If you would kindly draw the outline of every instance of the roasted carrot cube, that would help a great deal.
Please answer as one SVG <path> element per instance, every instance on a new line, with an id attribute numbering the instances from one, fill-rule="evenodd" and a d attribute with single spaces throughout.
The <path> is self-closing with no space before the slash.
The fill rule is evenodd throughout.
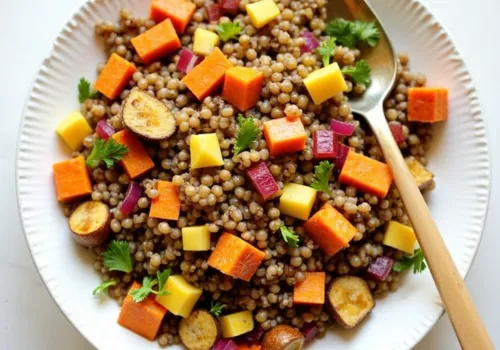
<path id="1" fill-rule="evenodd" d="M 154 168 L 154 163 L 138 138 L 131 132 L 125 129 L 112 135 L 112 137 L 116 142 L 125 146 L 128 148 L 128 153 L 122 158 L 120 162 L 128 176 L 132 179 L 136 178 L 144 174 L 153 168 Z"/>
<path id="2" fill-rule="evenodd" d="M 419 87 L 417 88 L 409 88 L 408 93 L 408 106 L 407 115 L 409 121 L 424 122 L 433 123 L 447 120 L 448 116 L 448 89 L 444 88 L 429 88 Z"/>
<path id="3" fill-rule="evenodd" d="M 330 204 L 326 204 L 305 223 L 304 227 L 307 233 L 327 254 L 331 256 L 348 246 L 357 230 L 351 223 Z"/>
<path id="4" fill-rule="evenodd" d="M 167 220 L 178 220 L 180 213 L 180 207 L 181 205 L 179 195 L 177 189 L 173 183 L 166 181 L 158 180 L 157 185 L 157 189 L 159 192 L 159 196 L 153 199 L 151 203 L 150 213 L 149 216 L 155 218 Z"/>
<path id="5" fill-rule="evenodd" d="M 242 239 L 230 233 L 223 233 L 220 237 L 216 245 L 215 249 L 210 256 L 208 260 L 208 265 L 227 275 L 247 281 L 250 281 L 257 270 L 265 255 L 265 253 L 256 248 Z"/>
<path id="6" fill-rule="evenodd" d="M 326 277 L 325 272 L 305 272 L 305 279 L 301 282 L 295 284 L 293 292 L 293 303 L 296 304 L 321 305 L 325 303 L 325 289 Z"/>
<path id="7" fill-rule="evenodd" d="M 177 32 L 183 33 L 185 30 L 196 10 L 196 5 L 190 1 L 184 0 L 154 0 L 151 2 L 150 13 L 150 18 L 157 22 L 162 21 L 167 18 L 170 18 Z"/>
<path id="8" fill-rule="evenodd" d="M 250 68 L 237 66 L 230 68 L 226 71 L 225 79 L 222 97 L 228 102 L 230 103 L 241 111 L 245 111 L 255 106 L 259 100 L 261 91 L 263 77 L 262 73 Z"/>
<path id="9" fill-rule="evenodd" d="M 123 303 L 121 311 L 118 320 L 118 324 L 150 340 L 154 340 L 157 334 L 167 310 L 161 305 L 156 302 L 153 294 L 151 294 L 143 301 L 139 303 L 134 302 L 131 296 L 127 295 Z M 131 286 L 130 291 L 141 288 L 141 283 L 135 282 Z"/>
<path id="10" fill-rule="evenodd" d="M 285 153 L 291 153 L 303 150 L 305 146 L 307 137 L 303 124 L 299 118 L 292 119 L 292 118 L 285 117 L 283 118 L 271 120 L 264 123 L 263 130 L 264 134 L 271 156 L 274 156 Z"/>
<path id="11" fill-rule="evenodd" d="M 219 87 L 223 83 L 226 71 L 233 65 L 226 57 L 219 48 L 216 47 L 209 56 L 208 56 L 198 65 L 193 68 L 182 80 L 182 81 L 195 96 L 201 101 Z"/>
<path id="12" fill-rule="evenodd" d="M 386 196 L 392 183 L 393 176 L 389 168 L 386 164 L 367 157 L 352 150 L 350 150 L 348 154 L 339 177 L 339 182 L 345 184 L 354 186 L 364 191 L 382 198 Z"/>
<path id="13" fill-rule="evenodd" d="M 131 39 L 132 44 L 140 57 L 147 64 L 160 58 L 180 48 L 181 44 L 178 36 L 170 19 L 167 19 L 156 25 L 145 32 Z"/>
<path id="14" fill-rule="evenodd" d="M 96 90 L 100 92 L 109 99 L 113 100 L 118 97 L 136 70 L 135 66 L 114 52 L 108 60 L 105 66 L 102 70 L 95 84 Z"/>
<path id="15" fill-rule="evenodd" d="M 88 195 L 92 194 L 92 187 L 89 174 L 85 163 L 85 159 L 82 155 L 78 157 L 53 164 L 53 171 L 57 197 L 58 202 L 66 202 Z"/>

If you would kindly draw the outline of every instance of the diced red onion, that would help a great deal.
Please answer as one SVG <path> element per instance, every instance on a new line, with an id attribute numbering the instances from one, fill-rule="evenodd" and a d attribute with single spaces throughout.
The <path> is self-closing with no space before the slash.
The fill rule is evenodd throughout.
<path id="1" fill-rule="evenodd" d="M 179 60 L 177 66 L 177 70 L 181 71 L 182 72 L 187 73 L 190 71 L 198 64 L 202 61 L 202 58 L 194 54 L 194 53 L 187 49 L 182 49 L 180 53 Z"/>
<path id="2" fill-rule="evenodd" d="M 338 142 L 336 136 L 333 131 L 327 130 L 319 130 L 313 133 L 313 149 L 314 159 L 322 160 L 325 159 L 334 159 L 337 155 Z"/>
<path id="3" fill-rule="evenodd" d="M 254 344 L 259 343 L 265 332 L 263 328 L 259 326 L 258 325 L 255 329 L 250 332 L 243 335 L 237 338 L 237 342 L 240 344 Z"/>
<path id="4" fill-rule="evenodd" d="M 124 199 L 120 208 L 121 213 L 126 216 L 130 214 L 133 210 L 142 194 L 142 191 L 140 186 L 137 182 L 131 181 L 128 188 Z"/>
<path id="5" fill-rule="evenodd" d="M 314 50 L 320 46 L 320 44 L 316 37 L 310 32 L 306 30 L 301 35 L 305 42 L 304 41 L 304 45 L 301 46 L 301 54 L 313 52 Z"/>
<path id="6" fill-rule="evenodd" d="M 221 16 L 221 9 L 219 4 L 214 3 L 214 4 L 207 6 L 206 7 L 207 17 L 209 22 L 218 22 Z"/>
<path id="7" fill-rule="evenodd" d="M 332 120 L 330 124 L 330 129 L 336 134 L 340 136 L 350 136 L 354 133 L 356 126 L 356 125 L 336 120 Z"/>
<path id="8" fill-rule="evenodd" d="M 368 275 L 372 278 L 379 281 L 383 281 L 387 278 L 391 271 L 394 263 L 394 260 L 386 256 L 382 256 L 377 258 L 374 262 L 371 263 L 367 270 Z"/>
<path id="9" fill-rule="evenodd" d="M 217 341 L 215 345 L 212 348 L 212 350 L 238 350 L 238 346 L 237 345 L 233 340 L 227 339 L 222 339 L 218 341 Z"/>
<path id="10" fill-rule="evenodd" d="M 397 143 L 399 144 L 404 142 L 406 140 L 405 139 L 403 131 L 402 124 L 398 122 L 390 122 L 389 125 L 391 131 L 396 142 Z"/>
<path id="11" fill-rule="evenodd" d="M 305 338 L 305 342 L 308 343 L 314 340 L 316 337 L 318 333 L 318 330 L 315 324 L 316 323 L 307 323 L 302 327 L 301 331 L 303 334 Z"/>
<path id="12" fill-rule="evenodd" d="M 115 129 L 104 120 L 100 120 L 97 124 L 96 131 L 97 133 L 102 139 L 107 140 L 115 133 Z"/>
<path id="13" fill-rule="evenodd" d="M 338 146 L 337 153 L 337 157 L 335 161 L 335 165 L 336 169 L 341 170 L 343 167 L 350 149 L 351 148 L 343 144 L 339 143 Z"/>
<path id="14" fill-rule="evenodd" d="M 239 11 L 239 0 L 221 0 L 220 3 L 221 12 L 225 14 L 227 14 L 236 15 Z"/>
<path id="15" fill-rule="evenodd" d="M 247 170 L 247 174 L 254 187 L 258 193 L 262 196 L 264 200 L 267 200 L 278 192 L 279 192 L 279 188 L 274 178 L 270 172 L 265 162 L 260 162 L 262 163 L 257 164 Z"/>

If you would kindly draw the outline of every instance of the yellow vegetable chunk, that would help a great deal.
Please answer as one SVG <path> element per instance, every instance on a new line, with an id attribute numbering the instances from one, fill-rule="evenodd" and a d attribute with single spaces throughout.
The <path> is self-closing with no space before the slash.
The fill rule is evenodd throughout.
<path id="1" fill-rule="evenodd" d="M 250 18 L 252 23 L 255 27 L 259 29 L 266 25 L 270 22 L 275 19 L 280 15 L 280 11 L 277 5 L 274 0 L 263 0 L 246 5 L 246 10 Z"/>
<path id="2" fill-rule="evenodd" d="M 201 28 L 197 28 L 194 34 L 193 47 L 193 53 L 200 55 L 207 56 L 212 53 L 213 49 L 218 45 L 220 40 L 218 35 L 215 33 Z"/>
<path id="3" fill-rule="evenodd" d="M 317 190 L 307 186 L 290 183 L 284 186 L 283 192 L 280 198 L 280 206 L 279 208 L 282 214 L 288 215 L 303 220 L 308 220 L 316 198 Z"/>
<path id="4" fill-rule="evenodd" d="M 218 139 L 215 133 L 208 134 L 192 135 L 190 141 L 191 164 L 191 168 L 195 169 L 199 168 L 212 167 L 220 166 L 224 164 Z"/>
<path id="5" fill-rule="evenodd" d="M 201 226 L 186 227 L 182 228 L 182 232 L 183 250 L 188 251 L 205 251 L 210 250 L 210 232 L 207 227 L 205 225 Z"/>
<path id="6" fill-rule="evenodd" d="M 411 227 L 407 226 L 395 221 L 390 221 L 389 223 L 384 237 L 383 244 L 402 251 L 408 254 L 412 255 L 414 252 L 415 244 L 417 240 L 414 231 Z"/>
<path id="7" fill-rule="evenodd" d="M 252 331 L 254 327 L 254 323 L 252 313 L 249 311 L 243 311 L 235 313 L 220 318 L 220 322 L 221 326 L 222 334 L 224 338 L 230 338 L 238 336 Z"/>
<path id="8" fill-rule="evenodd" d="M 341 92 L 347 91 L 347 86 L 342 73 L 338 64 L 336 62 L 328 66 L 312 72 L 303 80 L 303 82 L 315 104 L 318 105 L 326 101 Z"/>
<path id="9" fill-rule="evenodd" d="M 157 296 L 155 301 L 164 306 L 167 310 L 175 315 L 180 316 L 185 318 L 189 316 L 191 312 L 202 293 L 202 290 L 195 287 L 190 284 L 180 275 L 169 276 L 163 289 L 169 292 L 171 294 L 164 296 Z"/>
<path id="10" fill-rule="evenodd" d="M 56 130 L 57 133 L 70 148 L 74 151 L 78 150 L 82 144 L 85 137 L 94 133 L 87 121 L 80 112 L 75 111 L 66 117 L 59 125 Z"/>

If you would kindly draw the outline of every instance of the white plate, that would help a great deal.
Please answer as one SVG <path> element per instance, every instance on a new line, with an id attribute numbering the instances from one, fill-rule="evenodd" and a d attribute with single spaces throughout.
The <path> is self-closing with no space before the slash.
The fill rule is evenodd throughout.
<path id="1" fill-rule="evenodd" d="M 76 85 L 80 77 L 95 78 L 95 65 L 105 59 L 102 47 L 95 41 L 93 25 L 100 20 L 118 20 L 120 8 L 129 7 L 137 14 L 147 14 L 148 0 L 95 0 L 87 3 L 74 15 L 57 38 L 51 55 L 44 60 L 31 88 L 25 108 L 19 136 L 17 160 L 17 187 L 20 211 L 27 240 L 37 267 L 49 291 L 66 316 L 87 339 L 99 349 L 157 349 L 158 345 L 145 340 L 116 324 L 119 309 L 115 301 L 92 298 L 91 291 L 101 282 L 92 267 L 92 259 L 86 251 L 74 244 L 67 227 L 67 222 L 56 200 L 52 177 L 52 163 L 68 158 L 68 153 L 62 149 L 54 131 L 56 126 L 69 112 L 78 108 Z M 427 74 L 430 85 L 450 87 L 450 121 L 435 127 L 435 142 L 429 156 L 431 169 L 436 175 L 437 189 L 429 195 L 429 205 L 462 276 L 468 272 L 479 244 L 484 224 L 489 196 L 490 175 L 488 145 L 485 124 L 469 73 L 447 34 L 428 10 L 418 0 L 370 0 L 387 29 L 396 49 L 410 52 L 412 69 Z M 398 291 L 379 301 L 368 320 L 351 332 L 329 332 L 327 337 L 313 344 L 313 349 L 330 349 L 340 347 L 352 349 L 410 349 L 430 330 L 442 313 L 442 306 L 429 272 L 419 275 L 409 275 Z"/>

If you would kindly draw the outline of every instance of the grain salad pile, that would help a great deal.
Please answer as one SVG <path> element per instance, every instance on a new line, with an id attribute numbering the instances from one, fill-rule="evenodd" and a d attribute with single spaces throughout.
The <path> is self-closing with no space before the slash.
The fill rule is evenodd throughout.
<path id="1" fill-rule="evenodd" d="M 181 52 L 177 49 L 144 62 L 133 39 L 155 27 L 162 21 L 137 16 L 124 8 L 117 23 L 109 21 L 96 24 L 95 33 L 103 39 L 107 56 L 124 58 L 133 70 L 113 99 L 98 81 L 95 92 L 83 79 L 80 83 L 81 114 L 92 131 L 83 135 L 72 153 L 73 160 L 86 159 L 90 190 L 62 199 L 56 173 L 56 188 L 74 235 L 85 235 L 75 231 L 71 221 L 85 221 L 87 231 L 91 219 L 83 217 L 102 209 L 104 225 L 91 234 L 93 240 L 77 237 L 95 256 L 93 267 L 102 277 L 103 283 L 96 291 L 103 291 L 123 305 L 120 324 L 149 339 L 156 339 L 161 346 L 181 343 L 189 349 L 233 349 L 232 344 L 242 349 L 300 349 L 315 336 L 322 337 L 334 324 L 349 328 L 356 326 L 373 307 L 372 296 L 379 297 L 397 289 L 404 270 L 411 267 L 419 273 L 425 266 L 421 254 L 412 240 L 410 250 L 400 247 L 388 237 L 402 231 L 413 234 L 410 221 L 398 192 L 393 183 L 384 195 L 339 179 L 344 167 L 335 158 L 318 160 L 314 143 L 316 131 L 331 131 L 331 121 L 339 121 L 341 126 L 355 126 L 347 135 L 335 135 L 334 141 L 349 154 L 359 154 L 376 161 L 377 166 L 385 166 L 382 151 L 367 124 L 352 114 L 348 99 L 362 95 L 369 86 L 369 68 L 362 79 L 343 68 L 359 68 L 364 48 L 377 45 L 363 37 L 350 47 L 341 37 L 333 38 L 327 18 L 327 0 L 270 0 L 279 10 L 279 15 L 258 29 L 258 13 L 250 16 L 246 6 L 269 0 L 245 0 L 234 1 L 191 0 L 196 7 L 188 21 L 173 21 L 182 49 L 196 52 L 195 31 L 203 29 L 221 37 L 206 56 L 218 47 L 231 65 L 245 67 L 261 74 L 262 82 L 256 103 L 244 111 L 222 97 L 222 85 L 199 100 L 184 79 L 186 73 L 179 69 Z M 408 55 L 398 54 L 397 83 L 384 105 L 386 118 L 421 190 L 432 190 L 435 186 L 432 174 L 425 169 L 431 138 L 431 124 L 411 117 L 411 99 L 425 93 L 431 94 L 433 89 L 421 89 L 426 83 L 426 75 L 410 72 Z M 133 93 L 147 101 L 142 92 L 155 99 L 172 119 L 172 131 L 164 138 L 156 139 L 137 132 L 126 123 L 124 108 Z M 149 168 L 135 177 L 122 159 L 127 150 L 108 161 L 98 157 L 98 147 L 105 147 L 122 130 L 129 132 L 144 148 L 152 162 Z M 305 228 L 306 221 L 325 208 L 349 223 L 353 230 L 342 248 L 330 255 L 318 237 L 323 234 Z M 302 123 L 306 138 L 305 145 L 297 151 L 273 153 L 263 129 L 267 121 L 286 120 Z M 325 67 L 325 49 L 328 65 L 337 63 L 345 83 L 344 90 L 318 104 L 304 79 Z M 254 270 L 229 272 L 208 261 L 225 234 L 234 249 L 241 244 L 245 252 L 254 252 L 236 263 L 252 264 L 257 253 L 263 253 Z M 282 212 L 281 195 L 290 183 L 315 191 L 312 209 L 305 219 Z M 201 134 L 213 134 L 223 159 L 219 166 L 194 166 L 192 139 Z M 350 320 L 335 303 L 335 283 L 369 299 L 372 307 L 359 311 L 359 319 Z M 169 309 L 150 330 L 139 329 L 130 318 L 141 316 L 132 304 L 142 302 L 151 307 Z M 264 163 L 279 190 L 266 200 L 249 177 L 249 170 Z M 159 183 L 171 185 L 179 203 L 167 203 L 166 212 L 178 205 L 180 214 L 174 220 L 152 213 L 152 204 L 163 195 Z M 201 326 L 191 319 L 195 313 L 198 318 L 212 317 L 217 326 L 212 340 L 183 338 L 181 329 Z M 183 240 L 184 228 L 201 227 L 209 232 L 209 249 L 187 250 Z M 175 278 L 180 278 L 180 295 L 199 292 L 188 312 L 171 310 L 163 299 L 170 293 L 178 298 Z M 117 268 L 105 262 L 119 244 L 129 252 L 132 269 Z M 317 298 L 309 291 L 310 301 L 299 301 L 297 286 L 307 281 L 309 276 L 319 276 Z M 236 152 L 239 134 L 247 121 L 258 131 L 246 146 Z M 243 331 L 231 314 L 246 316 L 250 311 L 252 327 Z M 241 32 L 225 41 L 220 29 L 237 23 Z M 286 332 L 291 343 L 280 344 L 281 338 L 272 332 Z M 136 192 L 132 207 L 124 211 L 124 201 Z M 110 137 L 106 144 L 98 123 L 103 123 Z M 100 80 L 107 68 L 104 61 L 96 70 Z M 321 170 L 326 178 L 326 189 L 315 186 L 321 178 Z M 130 293 L 132 283 L 145 295 Z M 346 31 L 357 27 L 341 20 Z M 82 217 L 77 213 L 84 204 Z M 375 33 L 377 24 L 369 24 Z"/>

